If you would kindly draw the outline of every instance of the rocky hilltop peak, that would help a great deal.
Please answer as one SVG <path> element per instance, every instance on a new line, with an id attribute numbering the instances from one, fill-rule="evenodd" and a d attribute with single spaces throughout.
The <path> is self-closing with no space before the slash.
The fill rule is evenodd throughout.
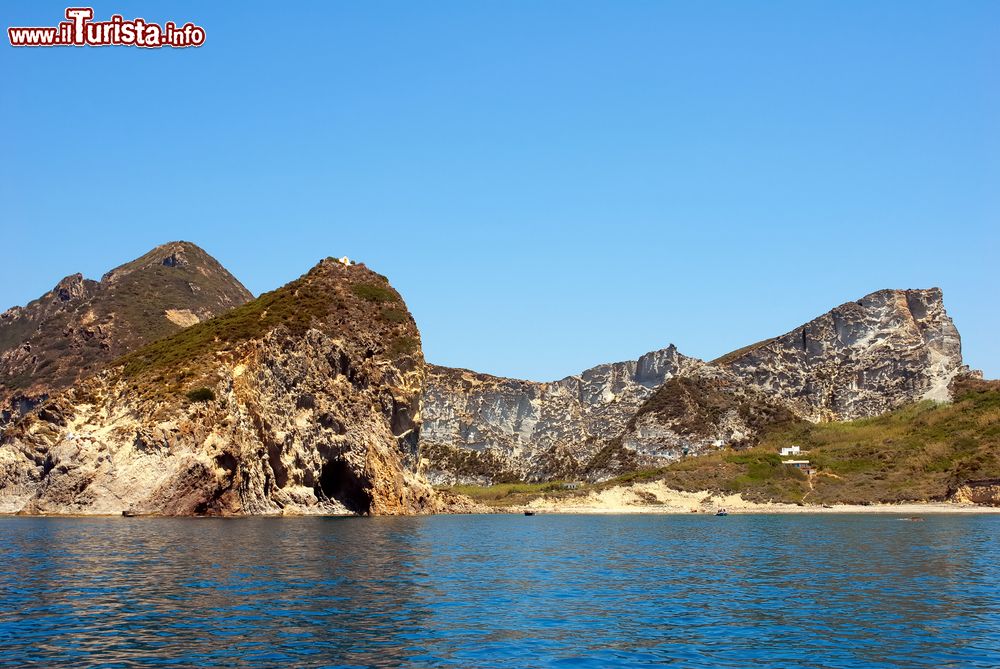
<path id="1" fill-rule="evenodd" d="M 82 274 L 78 273 L 66 277 L 59 282 L 51 292 L 54 294 L 54 299 L 59 302 L 66 302 L 88 297 L 92 294 L 93 281 L 88 282 Z"/>
<path id="2" fill-rule="evenodd" d="M 225 270 L 215 259 L 194 243 L 183 241 L 175 241 L 159 245 L 138 258 L 113 269 L 104 274 L 101 280 L 102 284 L 111 284 L 137 271 L 149 270 L 159 266 L 171 268 L 193 266 L 207 272 Z"/>
<path id="3" fill-rule="evenodd" d="M 246 288 L 205 251 L 190 242 L 172 242 L 158 247 L 135 260 L 110 271 L 98 282 L 73 274 L 61 280 L 54 288 L 24 307 L 15 307 L 0 315 L 0 409 L 4 413 L 0 425 L 17 416 L 46 396 L 102 369 L 114 359 L 145 344 L 244 303 L 253 298 Z"/>
<path id="4" fill-rule="evenodd" d="M 7 429 L 0 450 L 0 510 L 25 512 L 206 514 L 353 513 L 397 514 L 422 510 L 431 500 L 431 491 L 415 474 L 424 373 L 419 333 L 402 299 L 383 277 L 361 265 L 327 259 L 295 281 L 236 308 L 150 344 L 116 361 L 112 368 L 57 395 Z"/>

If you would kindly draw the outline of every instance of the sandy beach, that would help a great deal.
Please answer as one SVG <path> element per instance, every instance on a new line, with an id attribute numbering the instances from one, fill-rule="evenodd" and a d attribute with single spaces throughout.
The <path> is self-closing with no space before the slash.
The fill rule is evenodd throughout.
<path id="1" fill-rule="evenodd" d="M 1000 513 L 1000 507 L 941 502 L 857 505 L 832 505 L 828 506 L 754 502 L 743 499 L 739 494 L 715 495 L 709 492 L 687 492 L 671 489 L 662 482 L 650 482 L 611 488 L 577 497 L 538 498 L 523 506 L 509 509 L 519 513 L 526 510 L 538 513 L 597 514 L 668 514 L 713 513 L 724 508 L 731 514 L 812 513 L 888 513 L 910 515 L 938 513 Z"/>

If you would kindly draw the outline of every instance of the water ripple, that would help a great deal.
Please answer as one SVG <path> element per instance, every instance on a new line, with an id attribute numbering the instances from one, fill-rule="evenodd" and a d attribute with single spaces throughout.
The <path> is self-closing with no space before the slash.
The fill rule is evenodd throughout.
<path id="1" fill-rule="evenodd" d="M 1000 517 L 936 516 L 910 524 L 892 516 L 575 516 L 527 517 L 511 516 L 347 519 L 126 519 L 0 518 L 0 666 L 337 667 L 686 667 L 1000 667 Z"/>

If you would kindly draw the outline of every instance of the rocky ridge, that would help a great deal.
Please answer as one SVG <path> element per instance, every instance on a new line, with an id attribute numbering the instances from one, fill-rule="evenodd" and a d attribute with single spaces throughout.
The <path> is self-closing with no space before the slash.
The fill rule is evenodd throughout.
<path id="1" fill-rule="evenodd" d="M 543 383 L 504 378 L 430 365 L 424 399 L 425 415 L 421 446 L 425 474 L 434 483 L 485 482 L 500 480 L 534 480 L 572 474 L 590 459 L 607 440 L 620 433 L 630 418 L 663 382 L 679 374 L 690 374 L 704 363 L 680 354 L 674 346 L 645 354 L 637 360 L 601 365 L 555 382 Z"/>
<path id="2" fill-rule="evenodd" d="M 769 426 L 796 420 L 819 421 L 846 420 L 877 415 L 921 399 L 948 400 L 950 383 L 972 372 L 962 363 L 960 337 L 944 306 L 940 289 L 882 290 L 845 304 L 788 333 L 739 350 L 708 363 L 679 354 L 673 347 L 641 357 L 663 357 L 654 374 L 636 374 L 641 362 L 605 365 L 551 384 L 500 378 L 431 366 L 425 397 L 426 426 L 423 453 L 428 476 L 438 483 L 485 483 L 508 479 L 539 480 L 580 477 L 598 480 L 638 468 L 658 466 L 723 446 L 751 446 Z M 571 391 L 585 385 L 586 392 Z"/>
<path id="3" fill-rule="evenodd" d="M 0 512 L 34 513 L 241 514 L 334 513 L 406 514 L 432 507 L 432 491 L 416 473 L 424 368 L 418 330 L 398 293 L 380 276 L 363 266 L 327 259 L 294 282 L 224 314 L 157 341 L 116 362 L 115 367 L 63 390 L 6 429 L 0 442 Z"/>
<path id="4" fill-rule="evenodd" d="M 424 364 L 418 331 L 400 296 L 383 277 L 348 261 L 326 260 L 299 279 L 254 301 L 233 277 L 195 245 L 179 242 L 164 245 L 93 282 L 74 274 L 27 307 L 10 309 L 0 320 L 0 389 L 6 409 L 0 447 L 0 512 L 220 514 L 331 513 L 397 514 L 433 510 L 442 503 L 426 485 L 579 478 L 597 480 L 729 446 L 750 446 L 777 424 L 855 419 L 880 414 L 920 399 L 945 400 L 954 381 L 973 375 L 962 363 L 960 337 L 944 308 L 941 290 L 884 290 L 840 306 L 790 332 L 706 362 L 680 354 L 673 346 L 624 362 L 601 365 L 558 381 L 537 383 Z"/>

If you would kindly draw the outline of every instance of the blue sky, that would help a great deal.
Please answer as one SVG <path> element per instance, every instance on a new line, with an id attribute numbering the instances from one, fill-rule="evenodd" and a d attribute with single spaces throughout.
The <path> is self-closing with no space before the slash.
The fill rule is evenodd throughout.
<path id="1" fill-rule="evenodd" d="M 4 134 L 0 189 L 4 236 L 0 308 L 28 302 L 74 271 L 94 277 L 168 239 L 200 243 L 257 294 L 296 278 L 324 256 L 348 254 L 391 277 L 421 326 L 426 357 L 437 363 L 533 379 L 552 379 L 675 343 L 683 352 L 706 359 L 790 329 L 830 308 L 880 288 L 940 286 L 961 332 L 967 363 L 1000 376 L 997 255 L 1000 235 L 1000 2 L 673 2 L 464 0 L 451 2 L 238 3 L 172 2 L 161 5 L 97 2 L 94 15 L 198 23 L 208 32 L 200 49 L 74 48 L 18 49 L 0 45 L 0 115 Z M 56 25 L 67 4 L 35 0 L 2 4 L 3 25 Z"/>

